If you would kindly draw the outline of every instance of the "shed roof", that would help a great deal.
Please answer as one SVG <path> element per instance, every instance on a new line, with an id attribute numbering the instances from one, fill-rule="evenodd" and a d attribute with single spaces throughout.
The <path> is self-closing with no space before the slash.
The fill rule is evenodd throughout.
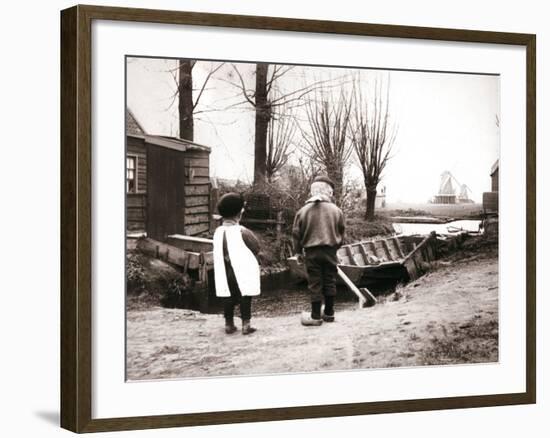
<path id="1" fill-rule="evenodd" d="M 126 108 L 126 135 L 140 136 L 141 137 L 145 135 L 145 131 L 134 115 L 129 108 Z"/>
<path id="2" fill-rule="evenodd" d="M 152 144 L 158 146 L 180 151 L 193 150 L 203 151 L 209 153 L 212 149 L 208 146 L 204 145 L 187 140 L 169 136 L 155 135 L 148 135 L 145 131 L 142 126 L 129 108 L 126 108 L 126 135 L 129 136 L 144 139 L 146 143 Z"/>
<path id="3" fill-rule="evenodd" d="M 145 135 L 145 142 L 150 144 L 179 151 L 193 150 L 197 150 L 206 152 L 210 153 L 211 147 L 175 137 L 165 136 L 149 135 Z"/>

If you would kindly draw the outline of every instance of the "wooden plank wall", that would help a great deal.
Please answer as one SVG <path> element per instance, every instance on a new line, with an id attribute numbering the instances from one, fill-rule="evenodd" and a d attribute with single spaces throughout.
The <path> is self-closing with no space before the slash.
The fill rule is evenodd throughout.
<path id="1" fill-rule="evenodd" d="M 184 235 L 197 236 L 206 235 L 210 228 L 210 190 L 209 165 L 209 153 L 205 151 L 195 151 L 189 150 L 185 152 L 185 200 Z"/>
<path id="2" fill-rule="evenodd" d="M 499 192 L 483 192 L 483 208 L 486 213 L 498 213 L 499 209 Z"/>
<path id="3" fill-rule="evenodd" d="M 144 140 L 136 137 L 127 136 L 127 155 L 137 156 L 137 193 L 127 194 L 126 201 L 126 226 L 128 230 L 145 230 L 146 224 L 146 214 L 147 170 L 146 149 Z M 126 160 L 123 165 L 126 166 Z"/>
<path id="4" fill-rule="evenodd" d="M 181 152 L 153 145 L 148 145 L 147 154 L 148 165 L 147 224 L 146 230 L 148 237 L 162 242 L 168 235 L 181 233 L 184 228 L 185 184 L 181 177 L 185 171 L 185 157 Z"/>
<path id="5" fill-rule="evenodd" d="M 127 230 L 145 230 L 146 218 L 146 194 L 127 194 L 127 207 L 126 205 L 127 213 L 126 219 L 127 221 Z"/>
<path id="6" fill-rule="evenodd" d="M 137 187 L 138 193 L 147 193 L 147 168 L 146 149 L 145 144 L 143 139 L 127 136 L 127 155 L 137 156 Z"/>
<path id="7" fill-rule="evenodd" d="M 499 190 L 499 169 L 495 169 L 497 170 L 491 175 L 491 191 L 494 192 L 498 192 Z"/>

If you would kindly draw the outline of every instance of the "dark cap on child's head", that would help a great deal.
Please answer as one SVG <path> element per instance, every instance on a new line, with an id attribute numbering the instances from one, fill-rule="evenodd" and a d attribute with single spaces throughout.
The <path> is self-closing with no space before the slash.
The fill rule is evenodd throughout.
<path id="1" fill-rule="evenodd" d="M 243 196 L 237 193 L 231 192 L 222 196 L 219 200 L 217 206 L 218 211 L 220 215 L 224 218 L 231 218 L 237 216 L 241 211 L 244 206 L 244 201 Z"/>

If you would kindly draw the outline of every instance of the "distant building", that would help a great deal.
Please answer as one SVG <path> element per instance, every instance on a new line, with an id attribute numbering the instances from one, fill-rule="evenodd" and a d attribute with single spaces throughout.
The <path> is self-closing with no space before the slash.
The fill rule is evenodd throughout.
<path id="1" fill-rule="evenodd" d="M 493 165 L 491 168 L 491 174 L 490 172 L 491 180 L 491 191 L 496 192 L 500 191 L 499 190 L 499 160 L 497 160 Z"/>
<path id="2" fill-rule="evenodd" d="M 438 204 L 455 204 L 457 201 L 457 195 L 456 195 L 452 180 L 452 174 L 448 171 L 444 171 L 440 177 L 440 181 L 439 190 L 437 194 L 433 198 L 433 203 Z"/>
<path id="3" fill-rule="evenodd" d="M 432 203 L 439 204 L 471 203 L 473 202 L 469 195 L 471 191 L 467 185 L 459 183 L 458 181 L 450 171 L 444 171 L 441 175 L 440 183 L 438 192 L 432 199 Z M 453 180 L 457 187 L 460 187 L 460 192 L 457 196 L 456 190 L 453 184 Z"/>
<path id="4" fill-rule="evenodd" d="M 483 208 L 486 214 L 498 214 L 499 204 L 499 159 L 493 165 L 490 170 L 491 186 L 491 192 L 483 192 Z"/>
<path id="5" fill-rule="evenodd" d="M 469 188 L 466 184 L 462 184 L 460 188 L 460 193 L 457 198 L 458 202 L 461 203 L 474 203 L 474 201 L 470 198 L 470 194 L 471 190 Z"/>
<path id="6" fill-rule="evenodd" d="M 375 203 L 375 208 L 385 208 L 386 204 L 386 186 L 382 186 L 382 188 L 377 193 Z"/>
<path id="7" fill-rule="evenodd" d="M 210 147 L 173 137 L 147 134 L 132 112 L 127 108 L 126 113 L 126 206 L 127 228 L 131 230 L 146 230 L 148 237 L 163 241 L 169 234 L 180 234 L 194 236 L 203 235 L 209 231 L 210 221 L 210 192 L 209 161 Z"/>

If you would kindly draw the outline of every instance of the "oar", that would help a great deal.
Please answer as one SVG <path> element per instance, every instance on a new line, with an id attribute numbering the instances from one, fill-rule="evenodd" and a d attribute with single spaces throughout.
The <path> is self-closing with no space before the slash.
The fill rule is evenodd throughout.
<path id="1" fill-rule="evenodd" d="M 361 291 L 357 287 L 341 269 L 341 268 L 337 266 L 337 272 L 340 277 L 350 289 L 351 291 L 355 293 L 359 300 L 359 308 L 363 308 L 367 302 L 367 300 Z M 377 300 L 367 288 L 362 288 L 374 302 L 376 304 Z"/>

